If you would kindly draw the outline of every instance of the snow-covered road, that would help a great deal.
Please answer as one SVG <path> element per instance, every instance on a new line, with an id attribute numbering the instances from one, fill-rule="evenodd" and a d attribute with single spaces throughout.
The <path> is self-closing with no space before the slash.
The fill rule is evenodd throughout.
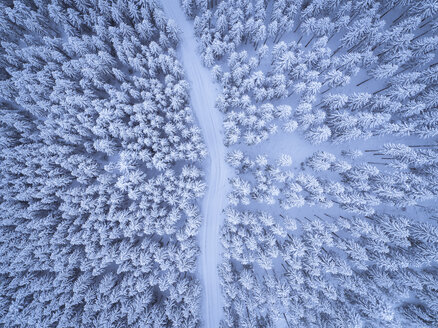
<path id="1" fill-rule="evenodd" d="M 204 221 L 200 234 L 201 257 L 200 262 L 200 271 L 204 292 L 203 307 L 203 321 L 204 327 L 217 328 L 222 317 L 222 309 L 223 303 L 218 272 L 218 266 L 220 262 L 221 245 L 220 240 L 220 228 L 222 221 L 222 209 L 226 206 L 227 181 L 231 171 L 225 162 L 226 149 L 223 143 L 223 137 L 221 133 L 222 125 L 222 119 L 221 115 L 214 106 L 217 95 L 216 87 L 213 83 L 210 71 L 203 66 L 197 50 L 197 45 L 194 34 L 193 23 L 187 20 L 177 0 L 162 0 L 163 8 L 168 17 L 174 20 L 182 31 L 178 53 L 184 67 L 187 79 L 191 86 L 190 93 L 192 108 L 202 132 L 209 154 L 205 167 L 207 188 L 201 207 Z"/>

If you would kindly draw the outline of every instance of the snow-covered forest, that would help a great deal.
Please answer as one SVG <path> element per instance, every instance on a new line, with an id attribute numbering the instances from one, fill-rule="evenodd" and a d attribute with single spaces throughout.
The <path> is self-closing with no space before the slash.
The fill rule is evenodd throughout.
<path id="1" fill-rule="evenodd" d="M 223 257 L 220 273 L 224 300 L 223 327 L 438 327 L 438 217 L 436 213 L 438 189 L 438 57 L 438 1 L 317 0 L 313 1 L 287 0 L 230 0 L 207 2 L 189 0 L 181 2 L 187 16 L 193 19 L 202 59 L 222 88 L 215 107 L 223 114 L 224 143 L 228 146 L 227 162 L 234 169 L 222 233 Z"/>
<path id="2" fill-rule="evenodd" d="M 107 327 L 348 328 L 438 327 L 438 0 L 2 0 L 0 10 L 0 327 Z"/>
<path id="3" fill-rule="evenodd" d="M 196 239 L 202 220 L 196 199 L 202 195 L 205 187 L 199 162 L 206 154 L 200 131 L 194 121 L 188 98 L 188 84 L 184 77 L 184 69 L 176 57 L 175 48 L 178 44 L 177 27 L 165 17 L 158 4 L 152 1 L 114 1 L 25 0 L 1 2 L 0 18 L 1 36 L 1 131 L 0 180 L 1 186 L 0 327 L 196 327 L 200 321 L 199 314 L 201 290 L 196 270 L 199 247 Z"/>

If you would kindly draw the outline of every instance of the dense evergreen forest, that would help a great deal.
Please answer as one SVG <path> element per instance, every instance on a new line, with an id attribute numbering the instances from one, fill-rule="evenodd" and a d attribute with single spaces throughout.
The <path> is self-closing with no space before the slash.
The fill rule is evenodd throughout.
<path id="1" fill-rule="evenodd" d="M 194 125 L 183 68 L 174 54 L 178 41 L 175 25 L 167 19 L 155 1 L 6 0 L 0 3 L 0 90 L 1 104 L 0 127 L 0 184 L 1 192 L 0 251 L 0 327 L 195 327 L 199 325 L 200 285 L 195 273 L 199 249 L 196 238 L 201 221 L 196 200 L 206 188 L 197 162 L 206 154 L 198 126 Z"/>
<path id="2" fill-rule="evenodd" d="M 2 0 L 0 10 L 0 327 L 174 328 L 216 327 L 202 309 L 221 317 L 220 328 L 358 328 L 438 328 L 438 0 L 161 0 Z M 195 114 L 193 93 L 203 99 L 213 96 L 189 79 L 187 65 L 202 65 L 209 69 L 218 93 L 214 108 L 196 108 L 220 113 L 223 136 L 207 138 L 208 129 Z M 216 218 L 222 242 L 207 248 L 200 240 L 201 228 L 211 229 L 202 213 L 220 198 L 219 179 L 228 180 L 227 204 Z M 207 308 L 216 304 L 204 290 L 216 282 L 198 260 L 215 250 L 221 251 L 217 288 L 221 292 L 223 308 Z M 197 39 L 198 57 L 183 62 L 181 33 Z M 183 29 L 161 9 L 170 5 L 181 7 L 190 23 Z M 203 141 L 213 139 L 227 147 L 221 160 Z M 216 168 L 228 167 L 234 176 L 206 176 L 215 160 Z M 201 201 L 208 187 L 210 191 L 210 204 Z"/>
<path id="3" fill-rule="evenodd" d="M 239 0 L 207 1 L 181 0 L 186 15 L 193 20 L 203 62 L 209 67 L 222 90 L 215 105 L 223 114 L 224 143 L 229 147 L 228 162 L 235 170 L 235 177 L 230 180 L 232 190 L 222 231 L 223 261 L 220 271 L 225 302 L 223 327 L 438 327 L 438 218 L 436 211 L 438 188 L 438 60 L 438 1 L 388 0 Z"/>

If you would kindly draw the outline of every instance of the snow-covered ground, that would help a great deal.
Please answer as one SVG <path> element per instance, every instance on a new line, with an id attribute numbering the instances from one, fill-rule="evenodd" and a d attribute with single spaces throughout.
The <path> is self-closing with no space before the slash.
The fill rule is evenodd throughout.
<path id="1" fill-rule="evenodd" d="M 186 77 L 191 86 L 190 91 L 191 105 L 203 135 L 209 154 L 205 166 L 207 189 L 201 206 L 202 214 L 204 220 L 200 235 L 200 242 L 201 252 L 200 267 L 201 279 L 204 287 L 203 318 L 205 327 L 219 327 L 219 323 L 222 317 L 222 310 L 223 304 L 218 273 L 218 267 L 221 259 L 220 228 L 222 221 L 222 210 L 225 206 L 228 186 L 227 179 L 231 176 L 232 172 L 225 162 L 226 149 L 223 143 L 222 126 L 222 119 L 221 115 L 214 106 L 218 91 L 212 80 L 209 70 L 204 67 L 198 54 L 196 41 L 193 31 L 193 23 L 187 20 L 177 1 L 162 0 L 163 8 L 168 17 L 174 20 L 182 31 L 180 38 L 181 42 L 178 51 L 180 59 L 184 66 Z"/>

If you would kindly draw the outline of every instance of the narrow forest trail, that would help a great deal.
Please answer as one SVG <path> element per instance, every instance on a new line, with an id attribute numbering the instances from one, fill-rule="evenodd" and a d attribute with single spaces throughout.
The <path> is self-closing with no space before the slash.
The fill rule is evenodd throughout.
<path id="1" fill-rule="evenodd" d="M 174 20 L 182 31 L 180 38 L 179 55 L 185 70 L 186 77 L 191 86 L 190 91 L 191 105 L 200 127 L 209 153 L 209 157 L 205 165 L 207 189 L 201 207 L 202 214 L 204 219 L 199 238 L 201 251 L 200 272 L 203 285 L 204 298 L 202 304 L 204 327 L 217 328 L 222 317 L 222 309 L 223 305 L 218 268 L 221 259 L 220 228 L 222 221 L 222 210 L 226 204 L 227 182 L 231 172 L 225 161 L 226 149 L 223 143 L 221 114 L 216 110 L 214 105 L 218 92 L 212 80 L 211 72 L 203 66 L 197 48 L 197 44 L 194 34 L 193 23 L 187 19 L 179 4 L 179 0 L 162 0 L 163 8 L 168 17 Z"/>

